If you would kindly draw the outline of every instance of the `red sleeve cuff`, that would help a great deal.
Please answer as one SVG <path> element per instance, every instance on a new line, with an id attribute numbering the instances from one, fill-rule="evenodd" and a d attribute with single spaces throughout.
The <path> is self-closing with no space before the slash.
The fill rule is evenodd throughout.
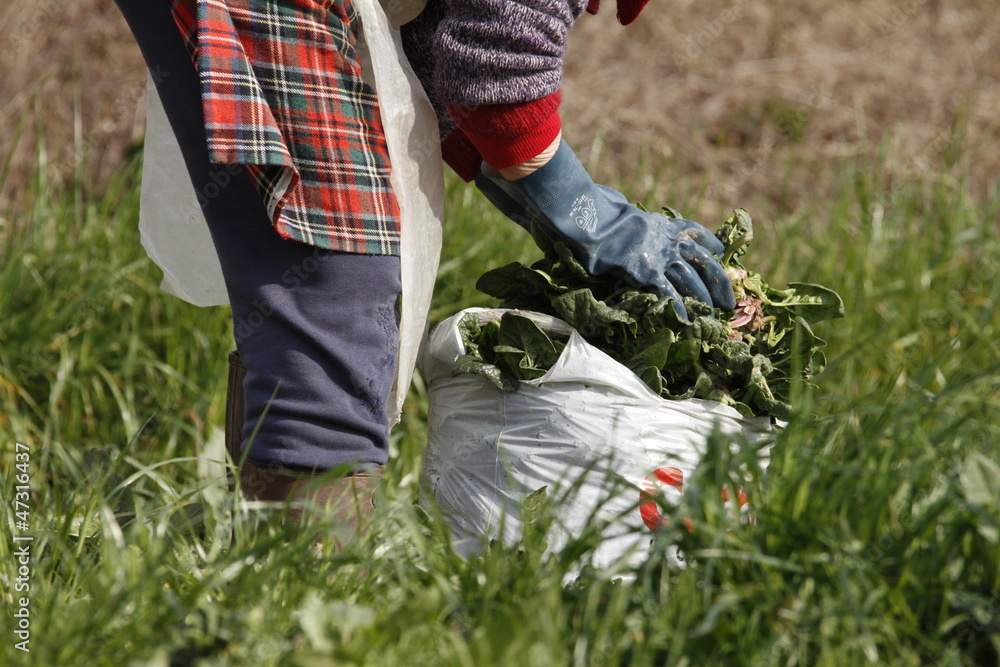
<path id="1" fill-rule="evenodd" d="M 561 95 L 558 91 L 547 97 L 525 103 L 471 107 L 448 106 L 449 115 L 482 156 L 483 160 L 495 168 L 502 169 L 528 161 L 549 147 L 559 134 L 561 127 L 561 119 L 558 112 Z"/>

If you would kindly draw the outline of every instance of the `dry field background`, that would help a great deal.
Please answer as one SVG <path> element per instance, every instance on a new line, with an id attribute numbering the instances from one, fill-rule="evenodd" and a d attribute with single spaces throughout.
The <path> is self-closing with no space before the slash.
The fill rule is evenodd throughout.
<path id="1" fill-rule="evenodd" d="M 794 209 L 801 196 L 820 194 L 847 159 L 882 153 L 887 178 L 921 172 L 947 176 L 957 168 L 969 169 L 969 184 L 980 197 L 996 186 L 996 166 L 1000 145 L 995 112 L 1000 106 L 1000 16 L 991 0 L 969 0 L 948 3 L 937 0 L 789 0 L 779 4 L 732 0 L 660 0 L 651 4 L 636 23 L 624 29 L 613 20 L 613 4 L 608 0 L 600 16 L 582 18 L 571 36 L 563 104 L 567 136 L 600 177 L 620 180 L 631 195 L 659 200 L 673 193 L 703 193 L 686 213 L 711 219 L 740 204 L 766 214 Z M 138 144 L 143 132 L 144 72 L 138 51 L 112 0 L 80 0 L 71 4 L 49 0 L 6 0 L 0 7 L 0 110 L 0 158 L 8 155 L 14 139 L 20 136 L 0 200 L 15 203 L 43 145 L 46 176 L 51 184 L 72 179 L 86 167 L 87 182 L 100 185 Z M 962 166 L 950 162 L 962 153 Z M 664 172 L 650 167 L 670 164 Z"/>

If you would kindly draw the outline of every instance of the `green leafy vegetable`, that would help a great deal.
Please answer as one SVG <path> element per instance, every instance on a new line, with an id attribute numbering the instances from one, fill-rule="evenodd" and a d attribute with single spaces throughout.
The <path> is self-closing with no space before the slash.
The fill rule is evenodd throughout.
<path id="1" fill-rule="evenodd" d="M 531 233 L 544 256 L 530 267 L 515 263 L 485 273 L 476 284 L 479 290 L 501 300 L 501 307 L 551 314 L 565 321 L 590 342 L 632 370 L 658 395 L 671 399 L 699 398 L 718 401 L 736 407 L 744 416 L 769 415 L 787 419 L 792 407 L 787 403 L 790 383 L 795 374 L 807 381 L 824 367 L 823 341 L 812 332 L 811 323 L 844 316 L 842 300 L 834 291 L 819 285 L 792 282 L 784 290 L 772 289 L 760 275 L 747 269 L 740 261 L 753 237 L 752 220 L 743 209 L 735 211 L 715 234 L 726 245 L 722 263 L 733 284 L 738 306 L 729 313 L 689 298 L 683 300 L 692 321 L 681 320 L 671 306 L 671 299 L 635 289 L 631 284 L 612 276 L 590 276 L 565 245 L 550 238 L 536 226 Z M 566 341 L 546 334 L 533 321 L 513 313 L 505 313 L 500 320 L 481 324 L 478 316 L 468 315 L 459 323 L 467 354 L 458 359 L 452 372 L 482 374 L 504 391 L 516 390 L 519 381 L 540 378 L 560 356 Z M 666 216 L 680 217 L 673 209 L 664 209 Z"/>
<path id="2" fill-rule="evenodd" d="M 502 390 L 511 391 L 516 389 L 520 380 L 529 380 L 541 377 L 558 359 L 565 347 L 565 342 L 552 338 L 529 319 L 511 312 L 503 314 L 499 322 L 493 320 L 481 325 L 477 315 L 469 314 L 462 318 L 459 327 L 467 353 L 457 359 L 453 368 L 453 375 L 470 373 L 484 376 Z"/>

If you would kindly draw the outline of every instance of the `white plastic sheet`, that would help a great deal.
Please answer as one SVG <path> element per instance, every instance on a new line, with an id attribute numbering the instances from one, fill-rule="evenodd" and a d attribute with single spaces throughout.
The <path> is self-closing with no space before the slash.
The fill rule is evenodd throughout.
<path id="1" fill-rule="evenodd" d="M 364 34 L 357 47 L 365 60 L 366 81 L 376 89 L 392 166 L 391 181 L 401 209 L 401 275 L 403 290 L 397 379 L 388 405 L 391 423 L 397 422 L 411 379 L 419 347 L 427 332 L 427 318 L 440 254 L 444 200 L 443 176 L 437 122 L 433 109 L 403 53 L 398 29 L 392 27 L 376 0 L 354 0 L 362 19 Z M 142 244 L 150 257 L 164 272 L 162 289 L 200 307 L 229 303 L 221 270 L 206 223 L 185 168 L 184 161 L 151 79 L 147 86 L 147 125 L 139 224 Z M 414 13 L 412 3 L 392 1 L 404 7 L 403 16 Z"/>
<path id="2" fill-rule="evenodd" d="M 564 322 L 540 314 L 528 314 L 545 330 L 571 334 L 568 344 L 556 364 L 540 379 L 521 382 L 518 391 L 506 393 L 478 375 L 451 376 L 452 363 L 464 350 L 457 324 L 466 313 L 477 313 L 482 320 L 501 317 L 503 310 L 467 309 L 434 329 L 420 367 L 428 382 L 430 410 L 424 468 L 425 482 L 448 521 L 458 549 L 467 555 L 478 553 L 489 540 L 500 537 L 507 543 L 518 540 L 522 531 L 520 505 L 528 495 L 545 486 L 549 499 L 561 496 L 559 489 L 573 489 L 564 502 L 555 504 L 555 524 L 549 536 L 549 550 L 558 552 L 570 537 L 579 536 L 593 519 L 609 522 L 592 562 L 601 569 L 620 561 L 633 564 L 647 555 L 651 532 L 643 518 L 640 493 L 659 492 L 645 480 L 662 479 L 664 473 L 689 477 L 704 455 L 707 440 L 713 430 L 755 441 L 769 430 L 769 419 L 744 419 L 731 407 L 703 400 L 666 401 L 653 393 L 635 374 L 587 342 Z M 646 509 L 658 514 L 656 503 L 646 503 Z M 669 556 L 680 564 L 676 551 Z"/>
<path id="3" fill-rule="evenodd" d="M 145 137 L 139 224 L 141 242 L 151 260 L 159 266 L 164 274 L 161 289 L 197 306 L 225 305 L 229 303 L 222 273 L 215 247 L 187 171 L 182 154 L 152 80 L 147 77 L 146 133 Z"/>

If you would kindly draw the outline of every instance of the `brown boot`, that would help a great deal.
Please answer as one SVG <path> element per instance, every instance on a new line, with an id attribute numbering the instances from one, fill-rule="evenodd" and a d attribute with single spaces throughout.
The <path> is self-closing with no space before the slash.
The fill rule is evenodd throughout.
<path id="1" fill-rule="evenodd" d="M 272 470 L 246 461 L 241 469 L 240 486 L 244 497 L 250 500 L 281 502 L 292 501 L 288 515 L 293 521 L 302 518 L 302 507 L 305 503 L 295 501 L 305 501 L 321 508 L 339 523 L 347 527 L 352 535 L 366 530 L 376 506 L 376 492 L 383 474 L 381 467 L 342 478 L 324 479 L 322 474 L 301 473 L 287 470 Z"/>
<path id="2" fill-rule="evenodd" d="M 381 467 L 342 478 L 327 479 L 317 483 L 319 475 L 305 472 L 266 468 L 243 460 L 240 450 L 245 417 L 243 381 L 248 371 L 236 351 L 229 353 L 229 365 L 225 437 L 227 450 L 232 460 L 229 476 L 230 492 L 236 493 L 236 476 L 232 471 L 239 470 L 239 487 L 245 499 L 278 502 L 292 501 L 288 516 L 294 520 L 302 518 L 302 500 L 323 508 L 354 534 L 365 530 L 376 505 L 375 494 L 383 473 Z"/>

